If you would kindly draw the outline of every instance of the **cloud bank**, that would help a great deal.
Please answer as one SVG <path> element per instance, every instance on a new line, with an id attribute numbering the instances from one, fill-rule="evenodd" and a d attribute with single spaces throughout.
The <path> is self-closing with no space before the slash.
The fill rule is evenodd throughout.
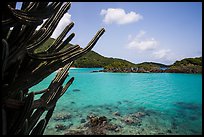
<path id="1" fill-rule="evenodd" d="M 118 8 L 108 8 L 107 10 L 103 9 L 101 10 L 100 15 L 104 16 L 103 22 L 107 24 L 110 24 L 115 23 L 121 25 L 127 24 L 139 21 L 139 20 L 143 19 L 143 16 L 139 14 L 132 11 L 128 13 L 126 13 L 124 9 Z"/>
<path id="2" fill-rule="evenodd" d="M 144 35 L 147 33 L 144 31 L 140 31 L 136 36 L 135 38 L 130 38 L 133 36 L 129 36 L 129 42 L 127 46 L 129 49 L 135 49 L 141 51 L 152 50 L 156 49 L 156 48 L 158 44 L 158 42 L 153 38 L 144 38 Z"/>

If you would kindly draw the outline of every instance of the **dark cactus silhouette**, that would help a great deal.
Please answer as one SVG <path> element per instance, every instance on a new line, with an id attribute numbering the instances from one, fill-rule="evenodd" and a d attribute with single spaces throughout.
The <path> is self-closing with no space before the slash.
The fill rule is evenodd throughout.
<path id="1" fill-rule="evenodd" d="M 105 31 L 104 27 L 98 31 L 94 37 L 85 48 L 82 48 L 78 45 L 69 44 L 75 34 L 71 34 L 63 41 L 66 35 L 74 25 L 74 23 L 70 23 L 53 43 L 45 50 L 38 50 L 50 37 L 54 31 L 63 15 L 67 12 L 71 5 L 70 1 L 66 3 L 60 2 L 23 2 L 20 10 L 16 9 L 16 2 L 8 2 L 3 4 L 2 15 L 2 92 L 2 128 L 3 134 L 19 134 L 32 135 L 43 134 L 44 131 L 52 115 L 58 100 L 66 91 L 72 83 L 74 79 L 73 76 L 63 87 L 63 84 L 69 73 L 69 69 L 73 62 L 75 60 L 82 56 L 91 50 Z M 28 91 L 31 87 L 37 84 L 59 68 L 61 68 L 50 84 L 48 88 L 40 91 Z M 40 95 L 41 95 L 39 99 L 35 99 L 35 95 Z M 42 24 L 41 28 L 37 30 L 36 28 Z M 43 22 L 44 19 L 48 19 L 44 23 Z"/>

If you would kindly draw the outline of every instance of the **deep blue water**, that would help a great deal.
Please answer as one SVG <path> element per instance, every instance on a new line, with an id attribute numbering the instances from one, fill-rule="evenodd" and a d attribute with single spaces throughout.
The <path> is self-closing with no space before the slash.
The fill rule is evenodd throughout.
<path id="1" fill-rule="evenodd" d="M 73 128 L 81 124 L 79 120 L 80 118 L 84 118 L 91 113 L 103 115 L 113 118 L 112 113 L 117 111 L 123 116 L 139 111 L 143 111 L 149 115 L 143 119 L 141 132 L 137 131 L 131 126 L 131 127 L 124 125 L 124 131 L 120 134 L 157 134 L 161 132 L 165 134 L 171 133 L 174 134 L 202 134 L 202 74 L 190 74 L 168 73 L 104 73 L 102 72 L 92 73 L 93 70 L 98 70 L 102 68 L 71 68 L 69 77 L 65 80 L 67 81 L 72 77 L 76 77 L 73 83 L 69 88 L 67 92 L 60 98 L 55 109 L 55 113 L 71 113 L 73 118 L 63 124 L 67 125 L 71 120 Z M 39 84 L 29 90 L 36 91 L 48 87 L 50 82 L 54 77 L 56 73 L 53 73 Z M 54 126 L 58 121 L 51 119 L 50 125 L 45 134 L 54 134 Z M 56 133 L 62 135 L 63 131 Z M 129 132 L 125 132 L 125 130 L 130 130 Z"/>

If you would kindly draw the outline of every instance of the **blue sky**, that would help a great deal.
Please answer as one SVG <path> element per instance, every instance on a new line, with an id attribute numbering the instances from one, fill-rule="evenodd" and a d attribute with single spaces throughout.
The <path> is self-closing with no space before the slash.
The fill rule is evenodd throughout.
<path id="1" fill-rule="evenodd" d="M 202 56 L 202 2 L 72 2 L 72 6 L 62 19 L 58 27 L 52 37 L 56 37 L 70 21 L 75 22 L 75 26 L 68 34 L 74 33 L 76 34 L 75 38 L 70 42 L 74 44 L 78 44 L 82 47 L 85 47 L 99 29 L 103 27 L 107 30 L 92 50 L 95 51 L 102 55 L 108 57 L 121 58 L 135 63 L 148 62 L 155 62 L 167 64 L 171 64 L 177 60 L 180 60 L 187 57 L 197 57 Z"/>

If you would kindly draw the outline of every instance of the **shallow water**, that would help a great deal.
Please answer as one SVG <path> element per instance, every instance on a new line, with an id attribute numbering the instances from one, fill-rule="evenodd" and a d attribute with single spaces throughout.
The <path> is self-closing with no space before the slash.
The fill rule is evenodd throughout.
<path id="1" fill-rule="evenodd" d="M 105 134 L 133 134 L 131 135 L 140 134 L 202 134 L 202 74 L 185 74 L 163 73 L 104 73 L 102 72 L 92 73 L 93 70 L 98 70 L 101 68 L 71 68 L 69 77 L 65 80 L 67 81 L 72 77 L 76 77 L 73 83 L 69 88 L 67 92 L 60 98 L 55 109 L 55 111 L 46 129 L 44 134 L 64 134 L 70 130 L 81 129 L 81 130 L 86 128 L 82 125 L 87 121 L 87 116 L 90 115 L 106 116 L 112 124 L 120 125 L 120 130 L 117 131 L 109 130 Z M 53 73 L 39 84 L 29 90 L 36 91 L 48 87 L 50 82 L 54 77 L 56 73 Z M 126 118 L 134 118 L 130 115 L 138 112 L 142 112 L 146 115 L 140 118 L 139 124 L 128 124 L 123 120 Z M 63 120 L 55 120 L 60 115 L 71 115 Z M 61 130 L 56 128 L 56 124 L 62 124 L 65 128 Z M 115 111 L 120 115 L 114 115 Z"/>

